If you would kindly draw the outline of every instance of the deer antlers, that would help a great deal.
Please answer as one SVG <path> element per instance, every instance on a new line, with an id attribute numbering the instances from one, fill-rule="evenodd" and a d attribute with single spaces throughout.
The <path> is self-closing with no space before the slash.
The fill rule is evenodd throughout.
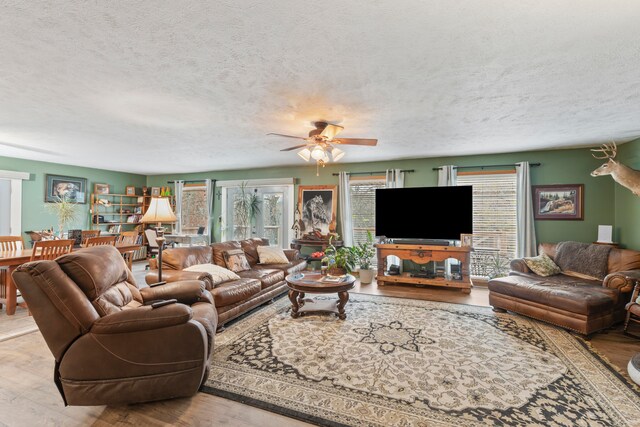
<path id="1" fill-rule="evenodd" d="M 599 159 L 604 159 L 608 158 L 612 159 L 616 157 L 617 152 L 617 148 L 616 144 L 613 140 L 610 144 L 604 144 L 598 149 L 592 149 L 589 151 L 596 152 L 600 152 L 604 154 L 604 155 L 599 157 L 595 154 L 592 154 L 594 158 Z"/>

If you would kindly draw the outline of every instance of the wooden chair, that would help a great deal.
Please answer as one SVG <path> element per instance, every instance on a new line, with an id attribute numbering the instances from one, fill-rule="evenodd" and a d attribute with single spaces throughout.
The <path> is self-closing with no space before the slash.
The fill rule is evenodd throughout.
<path id="1" fill-rule="evenodd" d="M 98 237 L 88 238 L 83 246 L 88 247 L 104 245 L 110 245 L 115 246 L 117 236 L 105 236 L 101 237 Z"/>
<path id="2" fill-rule="evenodd" d="M 0 251 L 14 251 L 24 249 L 25 247 L 23 238 L 20 236 L 0 236 Z"/>
<path id="3" fill-rule="evenodd" d="M 66 240 L 60 240 L 40 241 L 34 242 L 33 251 L 31 257 L 31 261 L 42 260 L 53 260 L 72 251 L 75 240 L 71 239 Z"/>
<path id="4" fill-rule="evenodd" d="M 82 230 L 81 234 L 82 236 L 82 244 L 85 245 L 87 240 L 87 239 L 92 238 L 99 237 L 101 232 L 101 230 Z"/>
<path id="5" fill-rule="evenodd" d="M 137 242 L 139 234 L 137 231 L 123 231 L 118 237 L 116 241 L 116 245 L 135 245 Z M 127 252 L 123 252 L 122 255 L 130 271 L 132 269 L 132 265 L 133 257 L 135 251 L 129 251 Z"/>
<path id="6" fill-rule="evenodd" d="M 640 338 L 640 335 L 632 334 L 628 332 L 628 329 L 630 322 L 640 324 L 640 303 L 638 302 L 638 298 L 640 294 L 640 281 L 636 281 L 636 283 L 629 303 L 624 307 L 627 311 L 624 326 L 624 334 L 631 336 L 635 338 Z"/>

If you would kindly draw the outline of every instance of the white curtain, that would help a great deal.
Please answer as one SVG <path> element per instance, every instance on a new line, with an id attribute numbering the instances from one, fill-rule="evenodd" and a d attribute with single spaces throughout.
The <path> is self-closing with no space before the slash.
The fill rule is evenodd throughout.
<path id="1" fill-rule="evenodd" d="M 399 169 L 387 169 L 385 176 L 385 184 L 386 188 L 404 188 L 404 173 Z M 403 270 L 403 264 L 400 258 L 396 256 L 389 256 L 387 260 L 387 266 L 394 264 L 399 266 L 401 273 Z"/>
<path id="2" fill-rule="evenodd" d="M 352 210 L 350 192 L 349 174 L 346 172 L 339 172 L 339 208 L 342 239 L 344 246 L 350 247 L 353 246 L 353 229 Z"/>
<path id="3" fill-rule="evenodd" d="M 438 187 L 447 186 L 457 186 L 457 168 L 453 165 L 444 165 L 446 166 L 441 166 L 438 172 Z"/>
<path id="4" fill-rule="evenodd" d="M 531 188 L 530 171 L 530 167 L 528 162 L 516 163 L 517 193 L 517 223 L 516 246 L 516 258 L 535 256 L 537 251 L 536 245 L 535 228 L 533 209 L 533 201 Z"/>
<path id="5" fill-rule="evenodd" d="M 399 169 L 386 169 L 386 175 L 385 180 L 386 188 L 404 188 L 404 173 Z"/>
<path id="6" fill-rule="evenodd" d="M 210 245 L 212 239 L 211 226 L 213 210 L 213 206 L 214 188 L 213 183 L 211 179 L 205 179 L 206 196 L 208 211 L 207 219 L 205 227 L 205 235 L 207 236 L 207 240 Z"/>
<path id="7" fill-rule="evenodd" d="M 182 234 L 182 217 L 181 215 L 182 209 L 183 193 L 184 181 L 178 181 L 177 179 L 174 183 L 175 205 L 176 212 L 175 213 L 177 219 L 175 223 L 175 233 L 179 235 Z"/>

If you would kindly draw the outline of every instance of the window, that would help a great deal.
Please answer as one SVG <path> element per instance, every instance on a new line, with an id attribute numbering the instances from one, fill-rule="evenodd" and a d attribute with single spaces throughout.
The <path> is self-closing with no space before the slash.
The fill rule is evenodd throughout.
<path id="1" fill-rule="evenodd" d="M 457 185 L 473 185 L 473 242 L 474 250 L 471 257 L 471 276 L 492 277 L 511 260 L 515 257 L 516 247 L 516 176 L 515 171 L 495 171 L 490 173 L 480 172 L 458 172 Z"/>
<path id="2" fill-rule="evenodd" d="M 369 178 L 363 179 L 351 178 L 350 181 L 352 216 L 354 233 L 353 240 L 355 245 L 366 241 L 368 230 L 375 237 L 375 191 L 379 188 L 385 188 L 385 178 Z"/>
<path id="3" fill-rule="evenodd" d="M 183 188 L 181 211 L 182 232 L 186 234 L 196 234 L 200 227 L 207 227 L 209 215 L 207 203 L 206 187 L 202 185 L 185 184 Z"/>

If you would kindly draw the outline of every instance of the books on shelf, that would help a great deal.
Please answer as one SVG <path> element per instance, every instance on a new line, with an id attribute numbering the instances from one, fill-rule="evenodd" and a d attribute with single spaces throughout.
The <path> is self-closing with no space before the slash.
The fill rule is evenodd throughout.
<path id="1" fill-rule="evenodd" d="M 121 225 L 119 224 L 115 225 L 111 225 L 108 229 L 108 233 L 115 234 L 120 233 L 121 231 Z"/>

